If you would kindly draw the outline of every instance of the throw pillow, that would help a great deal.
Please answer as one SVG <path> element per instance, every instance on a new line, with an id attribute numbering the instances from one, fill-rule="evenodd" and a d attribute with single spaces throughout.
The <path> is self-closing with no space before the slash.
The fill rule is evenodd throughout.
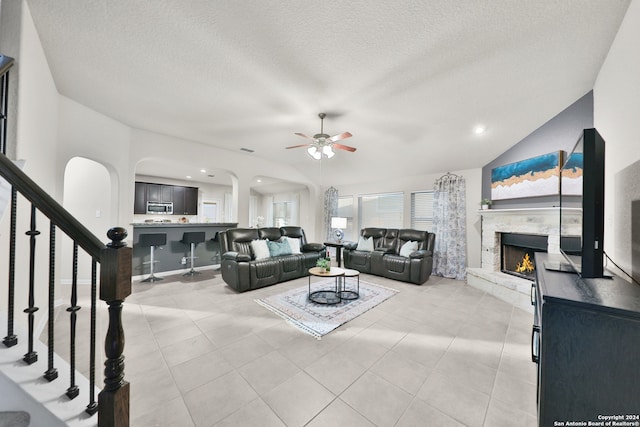
<path id="1" fill-rule="evenodd" d="M 407 241 L 401 247 L 399 255 L 408 258 L 412 252 L 416 251 L 418 248 L 418 242 L 416 241 Z"/>
<path id="2" fill-rule="evenodd" d="M 373 237 L 365 238 L 361 236 L 359 239 L 358 244 L 356 250 L 372 252 L 374 250 L 373 243 Z"/>
<path id="3" fill-rule="evenodd" d="M 251 241 L 251 245 L 252 251 L 254 255 L 254 259 L 257 260 L 265 259 L 270 257 L 270 252 L 266 240 L 259 239 Z"/>
<path id="4" fill-rule="evenodd" d="M 288 255 L 292 253 L 291 248 L 287 240 L 281 242 L 273 241 L 267 241 L 268 249 L 271 256 Z"/>
<path id="5" fill-rule="evenodd" d="M 301 250 L 300 239 L 298 238 L 293 238 L 285 236 L 285 240 L 288 242 L 291 249 L 291 253 L 294 254 L 301 254 Z"/>

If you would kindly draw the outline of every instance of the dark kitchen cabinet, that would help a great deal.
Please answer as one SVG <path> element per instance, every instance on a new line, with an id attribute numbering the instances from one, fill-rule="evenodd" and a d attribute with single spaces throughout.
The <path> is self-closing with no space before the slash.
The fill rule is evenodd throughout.
<path id="1" fill-rule="evenodd" d="M 135 182 L 134 208 L 134 214 L 146 214 L 146 183 L 140 182 Z"/>
<path id="2" fill-rule="evenodd" d="M 197 215 L 198 193 L 198 188 L 192 187 L 188 187 L 174 186 L 173 194 L 174 214 L 179 215 Z"/>
<path id="3" fill-rule="evenodd" d="M 185 211 L 187 215 L 197 215 L 198 211 L 198 188 L 190 187 L 185 187 Z"/>
<path id="4" fill-rule="evenodd" d="M 146 183 L 146 193 L 147 201 L 156 202 L 173 202 L 173 187 L 175 186 L 170 185 L 156 184 Z"/>
<path id="5" fill-rule="evenodd" d="M 185 215 L 185 206 L 184 199 L 185 187 L 175 186 L 173 189 L 173 215 Z"/>
<path id="6" fill-rule="evenodd" d="M 153 202 L 173 202 L 173 215 L 197 215 L 198 207 L 198 187 L 188 187 L 160 184 L 140 182 L 135 182 L 134 214 L 146 214 L 146 206 L 148 201 Z"/>

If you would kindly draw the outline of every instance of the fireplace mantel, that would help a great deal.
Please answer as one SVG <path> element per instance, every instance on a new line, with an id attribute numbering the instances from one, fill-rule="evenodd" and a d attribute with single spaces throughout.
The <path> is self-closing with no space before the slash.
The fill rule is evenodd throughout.
<path id="1" fill-rule="evenodd" d="M 559 207 L 541 207 L 539 208 L 525 208 L 503 209 L 492 209 L 478 210 L 477 213 L 484 216 L 501 215 L 554 215 L 559 217 Z M 564 210 L 574 214 L 581 212 L 581 208 L 564 208 Z"/>

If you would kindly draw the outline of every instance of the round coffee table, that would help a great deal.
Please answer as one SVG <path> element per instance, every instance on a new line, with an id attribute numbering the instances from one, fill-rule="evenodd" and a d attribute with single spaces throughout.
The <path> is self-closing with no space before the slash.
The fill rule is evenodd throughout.
<path id="1" fill-rule="evenodd" d="M 309 269 L 309 288 L 308 299 L 313 302 L 320 304 L 338 304 L 341 300 L 338 290 L 338 278 L 344 275 L 344 269 L 337 267 L 332 267 L 329 271 L 325 271 L 319 267 L 314 267 Z M 320 277 L 331 277 L 335 278 L 336 282 L 334 289 L 326 289 L 311 291 L 311 276 Z"/>
<path id="2" fill-rule="evenodd" d="M 354 300 L 359 298 L 359 276 L 360 272 L 358 270 L 348 269 L 344 269 L 344 273 L 342 277 L 339 281 L 339 288 L 337 293 L 341 300 Z M 348 289 L 347 284 L 347 278 L 353 278 L 356 277 L 356 285 Z"/>

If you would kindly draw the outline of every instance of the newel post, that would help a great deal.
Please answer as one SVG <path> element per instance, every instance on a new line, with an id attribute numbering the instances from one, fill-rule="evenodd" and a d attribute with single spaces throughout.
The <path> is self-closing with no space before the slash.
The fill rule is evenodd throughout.
<path id="1" fill-rule="evenodd" d="M 112 240 L 102 251 L 100 274 L 100 287 L 99 298 L 107 303 L 109 307 L 109 322 L 107 334 L 105 340 L 105 354 L 104 387 L 98 397 L 98 427 L 129 427 L 129 402 L 130 396 L 129 383 L 124 380 L 124 348 L 125 340 L 121 317 L 122 311 L 122 304 L 127 296 L 131 294 L 132 252 L 123 240 L 128 236 L 124 228 L 117 227 L 109 230 L 106 235 Z"/>

